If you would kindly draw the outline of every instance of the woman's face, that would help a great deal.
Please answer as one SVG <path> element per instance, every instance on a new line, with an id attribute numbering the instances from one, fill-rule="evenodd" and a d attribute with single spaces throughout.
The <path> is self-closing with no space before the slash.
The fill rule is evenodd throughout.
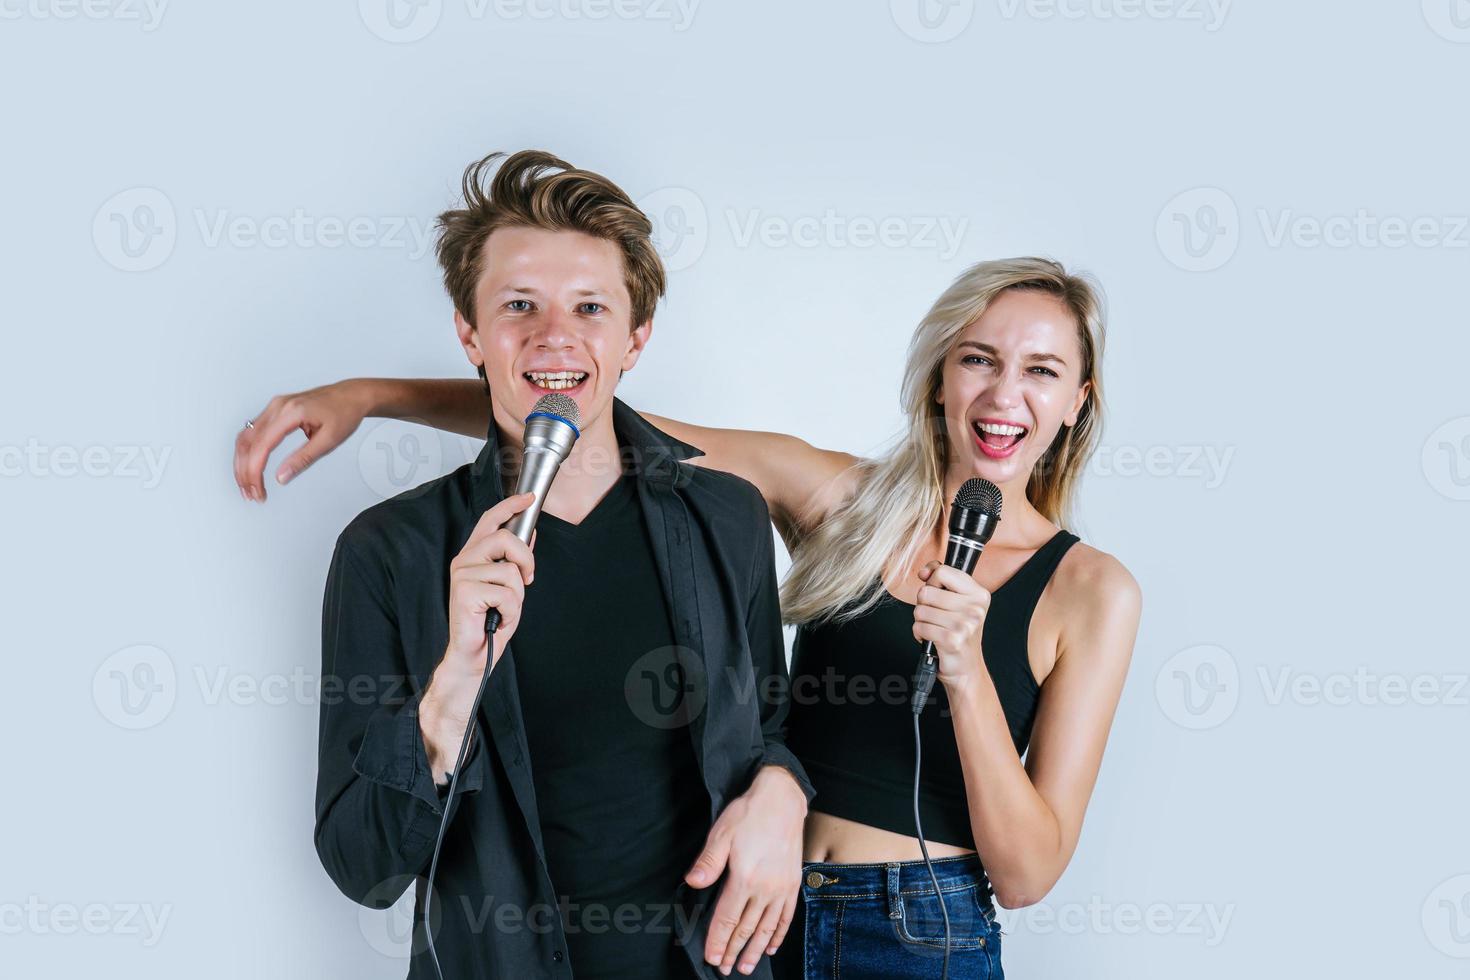
<path id="1" fill-rule="evenodd" d="M 1050 445 L 1063 424 L 1074 424 L 1086 397 L 1076 317 L 1061 298 L 1038 290 L 1010 289 L 998 296 L 983 314 L 962 331 L 945 360 L 937 402 L 943 406 L 952 453 L 949 476 L 985 478 L 1003 489 L 1023 491 L 1034 465 Z"/>

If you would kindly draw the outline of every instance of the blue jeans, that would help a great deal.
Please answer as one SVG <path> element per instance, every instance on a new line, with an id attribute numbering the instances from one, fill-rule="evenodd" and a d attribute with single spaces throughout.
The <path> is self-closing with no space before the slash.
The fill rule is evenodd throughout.
<path id="1" fill-rule="evenodd" d="M 939 977 L 943 960 L 944 924 L 934 886 L 921 860 L 870 864 L 804 863 L 801 901 L 786 941 L 771 962 L 777 980 L 896 980 Z M 1002 980 L 1000 933 L 988 885 L 977 856 L 967 855 L 931 861 L 949 914 L 951 929 L 949 975 L 954 980 Z"/>

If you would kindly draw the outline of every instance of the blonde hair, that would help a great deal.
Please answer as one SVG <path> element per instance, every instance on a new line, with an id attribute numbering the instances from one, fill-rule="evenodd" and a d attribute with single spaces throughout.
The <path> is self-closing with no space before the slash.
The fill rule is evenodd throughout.
<path id="1" fill-rule="evenodd" d="M 908 349 L 900 398 L 908 422 L 902 439 L 886 456 L 859 462 L 855 493 L 795 545 L 791 569 L 782 587 L 781 604 L 786 621 L 796 623 L 854 618 L 871 608 L 883 595 L 882 575 L 888 568 L 907 568 L 944 519 L 944 480 L 951 451 L 942 407 L 934 401 L 941 387 L 944 362 L 960 334 L 1006 290 L 1037 290 L 1060 298 L 1075 316 L 1082 359 L 1081 379 L 1089 388 L 1074 425 L 1063 427 L 1031 471 L 1026 491 L 1029 502 L 1048 519 L 1063 525 L 1071 522 L 1075 494 L 1084 467 L 1096 447 L 1103 408 L 1100 368 L 1105 332 L 1101 287 L 1088 275 L 1069 273 L 1061 264 L 1045 258 L 1025 257 L 978 263 L 965 271 L 944 291 L 917 327 Z"/>

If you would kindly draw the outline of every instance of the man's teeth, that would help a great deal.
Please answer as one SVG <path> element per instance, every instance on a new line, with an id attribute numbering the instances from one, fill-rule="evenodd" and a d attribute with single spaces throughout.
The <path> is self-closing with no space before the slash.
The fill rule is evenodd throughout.
<path id="1" fill-rule="evenodd" d="M 984 432 L 989 434 L 1002 436 L 1013 435 L 1019 436 L 1025 432 L 1025 428 L 1017 425 L 1012 425 L 982 422 L 976 422 L 977 428 Z"/>
<path id="2" fill-rule="evenodd" d="M 538 387 L 549 390 L 561 390 L 574 387 L 586 379 L 588 373 L 572 371 L 561 371 L 557 372 L 527 372 L 525 377 Z"/>

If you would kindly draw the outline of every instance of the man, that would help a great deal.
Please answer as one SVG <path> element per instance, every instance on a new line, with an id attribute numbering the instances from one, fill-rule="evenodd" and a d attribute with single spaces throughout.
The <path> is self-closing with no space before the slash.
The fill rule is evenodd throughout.
<path id="1" fill-rule="evenodd" d="M 464 352 L 487 385 L 493 415 L 485 448 L 473 464 L 361 513 L 339 537 L 325 592 L 316 845 L 328 874 L 355 901 L 387 908 L 414 882 L 421 929 L 424 883 L 461 739 L 473 731 L 434 885 L 432 934 L 445 977 L 712 977 L 732 971 L 769 977 L 765 955 L 779 946 L 798 900 L 802 821 L 813 789 L 783 740 L 785 671 L 768 512 L 755 488 L 736 477 L 684 464 L 699 451 L 659 432 L 613 396 L 620 375 L 634 366 L 649 338 L 664 275 L 647 219 L 613 183 L 540 152 L 521 152 L 503 160 L 495 153 L 465 171 L 463 208 L 440 215 L 438 253 Z M 531 499 L 511 496 L 525 416 L 548 390 L 574 398 L 583 420 L 581 436 L 546 497 L 533 551 L 501 527 Z M 487 661 L 493 670 L 478 716 L 469 716 Z M 434 975 L 419 942 L 408 976 Z M 492 644 L 485 641 L 485 615 L 493 607 L 503 618 Z"/>

